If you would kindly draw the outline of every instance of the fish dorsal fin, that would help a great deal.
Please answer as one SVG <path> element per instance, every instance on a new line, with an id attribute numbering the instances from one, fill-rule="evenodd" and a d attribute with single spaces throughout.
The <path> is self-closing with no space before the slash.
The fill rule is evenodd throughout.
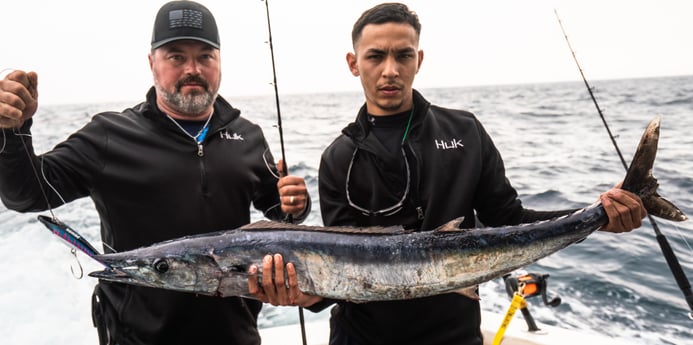
<path id="1" fill-rule="evenodd" d="M 401 234 L 411 232 L 406 230 L 401 226 L 389 226 L 385 227 L 381 226 L 365 227 L 339 226 L 331 226 L 325 227 L 319 226 L 301 225 L 265 220 L 261 220 L 256 222 L 248 224 L 239 228 L 239 230 L 249 231 L 272 230 L 303 231 L 312 231 L 336 233 L 374 234 L 386 235 Z"/>
<path id="2" fill-rule="evenodd" d="M 464 217 L 458 217 L 446 223 L 435 229 L 436 232 L 448 232 L 461 231 L 465 231 L 459 227 L 462 222 L 464 221 Z"/>

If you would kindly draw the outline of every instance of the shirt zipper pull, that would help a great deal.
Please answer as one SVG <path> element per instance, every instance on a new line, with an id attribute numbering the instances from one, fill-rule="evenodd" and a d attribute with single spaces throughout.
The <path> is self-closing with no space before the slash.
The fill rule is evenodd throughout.
<path id="1" fill-rule="evenodd" d="M 202 144 L 206 136 L 209 129 L 209 128 L 208 124 L 205 124 L 205 126 L 198 135 L 195 139 L 196 142 L 198 147 L 198 156 L 200 157 L 204 156 L 204 152 Z"/>
<path id="2" fill-rule="evenodd" d="M 198 149 L 197 154 L 199 157 L 203 157 L 204 155 L 204 151 L 203 146 L 201 142 L 198 142 L 197 145 Z"/>

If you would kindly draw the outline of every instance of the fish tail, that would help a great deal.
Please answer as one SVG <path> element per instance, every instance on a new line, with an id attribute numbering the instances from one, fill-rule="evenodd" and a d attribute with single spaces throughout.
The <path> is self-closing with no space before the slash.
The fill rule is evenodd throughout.
<path id="1" fill-rule="evenodd" d="M 672 203 L 658 195 L 657 189 L 658 185 L 657 180 L 652 173 L 658 145 L 661 116 L 658 116 L 652 120 L 644 132 L 622 185 L 622 189 L 624 189 L 634 193 L 640 197 L 644 206 L 649 214 L 665 219 L 673 221 L 684 221 L 688 219 L 686 215 L 676 206 Z"/>

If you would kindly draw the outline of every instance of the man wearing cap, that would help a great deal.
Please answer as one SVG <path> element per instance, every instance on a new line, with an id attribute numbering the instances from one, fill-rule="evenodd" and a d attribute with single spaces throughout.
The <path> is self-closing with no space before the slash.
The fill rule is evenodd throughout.
<path id="1" fill-rule="evenodd" d="M 173 1 L 164 5 L 156 15 L 149 58 L 154 84 L 146 96 L 146 101 L 120 112 L 106 112 L 95 115 L 86 125 L 50 151 L 38 156 L 33 153 L 30 132 L 38 101 L 36 72 L 13 71 L 0 82 L 0 197 L 8 209 L 24 212 L 42 211 L 82 197 L 90 196 L 100 216 L 102 240 L 107 251 L 124 251 L 179 237 L 238 227 L 250 222 L 250 203 L 269 219 L 280 220 L 290 213 L 295 221 L 303 221 L 310 210 L 310 200 L 303 178 L 292 176 L 276 177 L 277 168 L 261 129 L 246 119 L 222 97 L 217 95 L 221 77 L 219 36 L 214 17 L 203 5 L 190 1 Z M 261 344 L 257 329 L 257 317 L 262 305 L 259 301 L 232 297 L 220 298 L 101 281 L 96 286 L 92 301 L 93 318 L 102 344 Z"/>

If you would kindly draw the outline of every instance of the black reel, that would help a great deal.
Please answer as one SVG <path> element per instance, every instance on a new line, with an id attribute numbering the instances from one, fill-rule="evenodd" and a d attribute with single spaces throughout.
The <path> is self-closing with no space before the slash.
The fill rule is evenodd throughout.
<path id="1" fill-rule="evenodd" d="M 541 295 L 545 305 L 553 307 L 557 307 L 561 302 L 561 297 L 555 297 L 549 300 L 547 293 L 547 280 L 549 276 L 548 274 L 544 274 L 528 273 L 517 277 L 513 277 L 509 274 L 503 276 L 505 284 L 506 291 L 512 299 L 516 293 L 520 293 L 524 298 L 528 298 Z M 528 331 L 533 332 L 540 331 L 536 324 L 527 307 L 520 308 L 520 310 L 528 326 Z"/>
<path id="2" fill-rule="evenodd" d="M 553 307 L 557 307 L 561 302 L 561 297 L 555 297 L 549 300 L 547 293 L 547 279 L 549 278 L 549 274 L 543 274 L 529 273 L 516 277 L 511 277 L 510 274 L 503 276 L 505 283 L 506 291 L 511 298 L 515 294 L 513 293 L 519 292 L 526 298 L 535 297 L 533 296 L 541 295 L 545 305 Z M 523 284 L 522 291 L 518 290 L 521 284 Z"/>

